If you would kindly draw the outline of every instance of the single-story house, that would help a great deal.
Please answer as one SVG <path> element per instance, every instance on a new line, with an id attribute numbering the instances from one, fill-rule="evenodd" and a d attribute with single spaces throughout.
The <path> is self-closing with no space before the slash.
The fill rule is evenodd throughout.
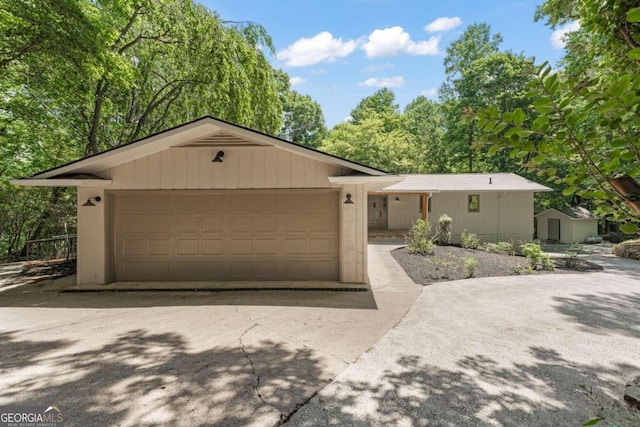
<path id="1" fill-rule="evenodd" d="M 205 117 L 166 131 L 12 182 L 18 185 L 32 186 L 77 187 L 77 284 L 102 284 L 118 281 L 254 280 L 318 280 L 367 283 L 367 193 L 401 181 L 402 177 L 305 147 L 211 117 Z"/>
<path id="2" fill-rule="evenodd" d="M 562 209 L 548 209 L 536 215 L 537 229 L 538 238 L 542 240 L 556 241 L 562 243 L 583 243 L 589 236 L 598 236 L 598 226 L 599 218 L 593 216 L 590 211 L 582 207 L 571 207 Z"/>
<path id="3" fill-rule="evenodd" d="M 369 192 L 369 229 L 407 230 L 418 219 L 428 220 L 432 225 L 432 230 L 436 230 L 438 218 L 445 213 L 452 218 L 452 241 L 459 242 L 461 234 L 465 231 L 475 233 L 483 241 L 529 241 L 533 239 L 534 229 L 534 193 L 551 191 L 551 189 L 513 173 L 474 173 L 462 174 L 403 175 L 404 180 L 381 189 Z"/>

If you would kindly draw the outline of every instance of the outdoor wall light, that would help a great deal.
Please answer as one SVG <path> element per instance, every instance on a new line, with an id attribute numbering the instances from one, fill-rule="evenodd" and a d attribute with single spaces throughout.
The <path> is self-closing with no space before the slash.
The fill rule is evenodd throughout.
<path id="1" fill-rule="evenodd" d="M 92 197 L 88 198 L 86 202 L 81 206 L 85 206 L 94 207 L 97 205 L 93 203 L 95 202 L 97 203 L 101 201 L 101 197 L 97 196 L 96 197 Z"/>
<path id="2" fill-rule="evenodd" d="M 397 195 L 395 198 L 396 203 L 397 202 L 401 201 L 400 200 L 400 199 Z"/>
<path id="3" fill-rule="evenodd" d="M 344 204 L 352 204 L 354 203 L 351 198 L 352 197 L 350 193 L 347 193 L 346 196 L 346 201 L 345 199 Z"/>
<path id="4" fill-rule="evenodd" d="M 216 155 L 212 161 L 213 162 L 219 162 L 219 163 L 223 162 L 223 158 L 225 154 L 224 151 L 218 151 Z"/>

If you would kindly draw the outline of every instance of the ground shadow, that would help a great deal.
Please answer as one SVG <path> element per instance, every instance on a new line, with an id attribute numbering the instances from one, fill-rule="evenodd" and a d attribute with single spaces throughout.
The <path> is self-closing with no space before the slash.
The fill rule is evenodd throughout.
<path id="1" fill-rule="evenodd" d="M 640 338 L 640 293 L 631 293 L 599 292 L 591 294 L 582 294 L 569 297 L 553 297 L 557 303 L 556 310 L 566 316 L 572 321 L 579 324 L 587 331 L 598 334 L 602 334 L 614 331 L 636 338 Z"/>
<path id="2" fill-rule="evenodd" d="M 328 381 L 322 374 L 322 364 L 309 349 L 294 351 L 281 344 L 268 341 L 243 343 L 241 338 L 238 346 L 213 346 L 203 351 L 190 351 L 188 344 L 182 336 L 172 333 L 153 334 L 144 330 L 132 330 L 97 348 L 70 354 L 40 358 L 49 348 L 59 348 L 65 344 L 57 341 L 46 343 L 20 341 L 21 345 L 30 348 L 29 359 L 13 366 L 13 375 L 21 376 L 21 381 L 7 384 L 12 379 L 0 378 L 5 383 L 0 392 L 0 401 L 11 405 L 55 404 L 62 407 L 68 426 L 115 425 L 245 425 L 263 420 L 272 424 L 289 413 Z M 13 359 L 10 352 L 0 354 L 2 366 Z M 10 345 L 10 337 L 4 337 Z"/>
<path id="3" fill-rule="evenodd" d="M 622 396 L 624 379 L 635 375 L 640 368 L 621 364 L 612 369 L 598 365 L 578 364 L 565 359 L 552 349 L 530 346 L 529 351 L 535 361 L 506 367 L 483 355 L 468 356 L 456 362 L 457 368 L 448 370 L 427 364 L 418 357 L 410 356 L 398 358 L 394 367 L 383 372 L 381 378 L 371 381 L 343 381 L 328 393 L 322 393 L 294 415 L 287 425 L 300 426 L 333 425 L 366 426 L 396 425 L 417 426 L 486 426 L 493 425 L 516 426 L 538 426 L 579 425 L 595 416 L 596 407 L 579 389 L 580 384 L 593 388 L 594 397 L 605 403 Z"/>
<path id="4" fill-rule="evenodd" d="M 41 282 L 21 286 L 0 292 L 0 307 L 36 307 L 59 308 L 119 308 L 165 306 L 213 306 L 220 305 L 265 306 L 316 307 L 373 310 L 378 309 L 373 291 L 350 292 L 346 291 L 303 291 L 297 290 L 245 291 L 241 290 L 235 291 L 205 292 L 187 291 L 163 292 L 110 292 L 64 293 L 49 283 Z"/>

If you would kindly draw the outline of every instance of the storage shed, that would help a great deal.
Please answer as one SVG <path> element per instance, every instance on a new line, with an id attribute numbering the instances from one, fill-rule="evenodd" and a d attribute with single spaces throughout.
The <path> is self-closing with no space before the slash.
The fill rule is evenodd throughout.
<path id="1" fill-rule="evenodd" d="M 535 215 L 537 223 L 537 237 L 542 240 L 555 241 L 562 243 L 583 243 L 588 236 L 598 236 L 598 218 L 592 215 L 590 211 L 582 207 L 572 207 L 558 210 L 552 208 Z"/>

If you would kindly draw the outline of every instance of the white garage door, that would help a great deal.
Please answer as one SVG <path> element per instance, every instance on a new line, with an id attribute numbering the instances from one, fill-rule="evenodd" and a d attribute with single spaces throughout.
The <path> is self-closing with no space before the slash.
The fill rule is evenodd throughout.
<path id="1" fill-rule="evenodd" d="M 222 192 L 194 191 L 114 192 L 114 273 L 116 281 L 245 280 L 339 280 L 338 192 L 314 190 L 304 192 L 288 191 L 260 192 L 230 191 Z"/>

